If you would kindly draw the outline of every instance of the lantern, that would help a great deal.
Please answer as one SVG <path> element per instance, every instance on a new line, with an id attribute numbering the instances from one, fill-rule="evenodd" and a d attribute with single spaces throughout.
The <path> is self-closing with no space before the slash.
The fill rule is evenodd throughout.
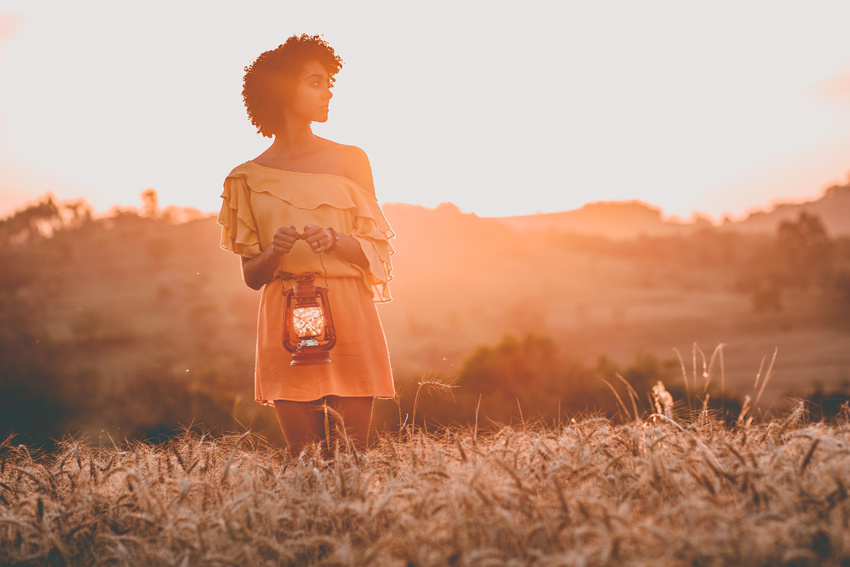
<path id="1" fill-rule="evenodd" d="M 294 355 L 290 366 L 301 366 L 333 363 L 328 354 L 335 344 L 336 337 L 326 289 L 318 288 L 313 280 L 319 273 L 302 273 L 294 276 L 296 281 L 295 286 L 284 293 L 284 313 L 283 346 Z"/>

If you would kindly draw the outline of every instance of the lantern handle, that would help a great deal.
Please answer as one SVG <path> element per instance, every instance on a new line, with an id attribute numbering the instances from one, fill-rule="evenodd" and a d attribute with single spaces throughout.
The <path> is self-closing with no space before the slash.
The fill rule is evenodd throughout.
<path id="1" fill-rule="evenodd" d="M 322 255 L 323 254 L 319 253 L 320 264 L 322 268 L 323 272 L 324 281 L 325 285 L 324 286 L 325 291 L 329 290 L 328 286 L 328 282 L 327 273 L 326 267 L 324 265 Z"/>

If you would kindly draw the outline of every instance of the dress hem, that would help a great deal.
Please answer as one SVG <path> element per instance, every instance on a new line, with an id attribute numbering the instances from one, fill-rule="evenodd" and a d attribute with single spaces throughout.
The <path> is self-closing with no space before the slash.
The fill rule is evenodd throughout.
<path id="1" fill-rule="evenodd" d="M 391 396 L 374 395 L 370 396 L 359 396 L 343 395 L 331 393 L 328 393 L 318 398 L 305 400 L 301 399 L 296 400 L 283 398 L 279 398 L 272 400 L 266 400 L 255 398 L 255 401 L 260 404 L 266 406 L 274 407 L 274 401 L 280 401 L 303 402 L 305 403 L 318 401 L 327 396 L 334 396 L 344 398 L 370 397 L 374 399 L 389 400 L 395 399 L 395 394 Z"/>

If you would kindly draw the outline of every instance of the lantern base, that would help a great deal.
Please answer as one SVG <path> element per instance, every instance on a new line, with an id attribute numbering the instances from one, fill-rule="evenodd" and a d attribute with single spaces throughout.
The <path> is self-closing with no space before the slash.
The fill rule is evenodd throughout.
<path id="1" fill-rule="evenodd" d="M 306 366 L 324 364 L 331 364 L 332 362 L 327 351 L 323 350 L 307 351 L 305 352 L 306 349 L 302 349 L 297 352 L 293 353 L 292 360 L 289 366 Z"/>

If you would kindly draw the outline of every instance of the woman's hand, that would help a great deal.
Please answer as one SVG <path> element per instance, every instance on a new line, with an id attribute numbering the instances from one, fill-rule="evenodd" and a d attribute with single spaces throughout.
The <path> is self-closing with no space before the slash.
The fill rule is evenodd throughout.
<path id="1" fill-rule="evenodd" d="M 304 227 L 304 231 L 300 237 L 309 245 L 311 250 L 315 253 L 320 253 L 331 248 L 335 242 L 331 231 L 323 227 L 316 225 L 309 224 Z"/>
<path id="2" fill-rule="evenodd" d="M 271 250 L 271 254 L 278 258 L 290 252 L 294 244 L 299 238 L 300 236 L 294 226 L 284 227 L 283 226 L 278 228 L 274 235 L 270 246 Z"/>

